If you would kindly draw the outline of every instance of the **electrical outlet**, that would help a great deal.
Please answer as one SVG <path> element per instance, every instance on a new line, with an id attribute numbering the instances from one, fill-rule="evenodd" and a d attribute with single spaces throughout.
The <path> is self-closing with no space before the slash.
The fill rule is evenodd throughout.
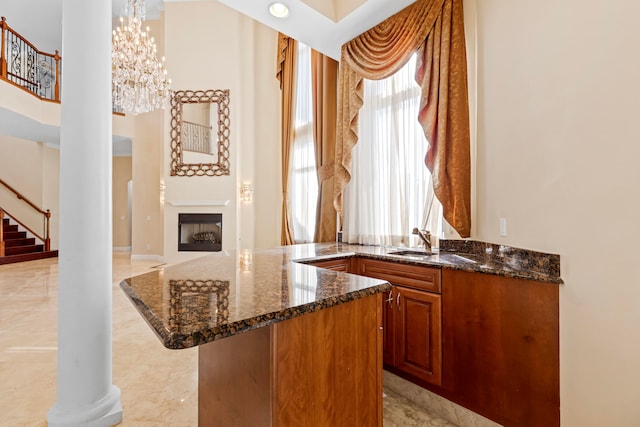
<path id="1" fill-rule="evenodd" d="M 499 221 L 499 235 L 502 237 L 506 237 L 507 235 L 507 219 L 505 218 L 500 218 Z"/>

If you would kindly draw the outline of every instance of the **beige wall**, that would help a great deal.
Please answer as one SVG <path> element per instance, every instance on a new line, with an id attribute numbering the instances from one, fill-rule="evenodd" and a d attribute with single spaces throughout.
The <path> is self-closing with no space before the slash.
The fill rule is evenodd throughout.
<path id="1" fill-rule="evenodd" d="M 128 115 L 135 118 L 135 127 L 132 148 L 132 222 L 131 253 L 133 258 L 141 258 L 162 259 L 164 251 L 163 242 L 164 220 L 162 202 L 162 184 L 163 152 L 165 124 L 165 117 L 169 108 L 168 103 L 166 109 L 137 115 Z M 150 27 L 150 31 L 155 40 L 160 58 L 164 48 L 164 20 L 162 15 L 159 20 L 148 21 L 143 24 Z"/>
<path id="2" fill-rule="evenodd" d="M 132 157 L 114 157 L 112 164 L 113 171 L 112 176 L 112 200 L 113 206 L 112 210 L 113 214 L 112 222 L 113 244 L 113 248 L 130 248 L 131 244 L 129 209 L 128 184 L 132 177 Z"/>
<path id="3" fill-rule="evenodd" d="M 60 153 L 59 149 L 46 146 L 47 145 L 41 144 L 43 148 L 42 155 L 42 205 L 44 209 L 50 209 L 52 215 L 50 221 L 51 245 L 52 249 L 57 249 L 59 238 L 58 229 L 59 219 L 59 195 L 60 161 Z"/>
<path id="4" fill-rule="evenodd" d="M 336 22 L 341 20 L 356 9 L 364 4 L 366 0 L 335 0 L 331 1 L 323 0 L 301 0 L 312 8 L 324 15 L 328 18 Z"/>
<path id="5" fill-rule="evenodd" d="M 161 190 L 164 117 L 165 112 L 161 109 L 136 116 L 136 126 L 135 137 L 132 144 L 132 248 L 131 253 L 133 257 L 143 258 L 147 257 L 160 259 L 163 255 L 163 216 L 161 200 Z M 155 37 L 156 32 L 151 31 Z"/>
<path id="6" fill-rule="evenodd" d="M 223 250 L 230 251 L 237 248 L 254 246 L 256 242 L 264 246 L 278 245 L 274 231 L 279 202 L 278 178 L 279 170 L 279 122 L 277 118 L 279 102 L 278 84 L 274 76 L 277 33 L 217 2 L 189 2 L 185 3 L 166 3 L 165 8 L 165 55 L 174 90 L 230 89 L 230 175 L 218 177 L 175 177 L 169 175 L 169 111 L 165 117 L 164 150 L 163 166 L 165 187 L 164 198 L 164 256 L 166 261 L 173 262 L 203 255 L 203 253 L 177 252 L 177 213 L 208 212 L 223 213 Z M 239 189 L 242 182 L 251 182 L 255 189 L 253 202 L 240 205 Z M 225 206 L 206 206 L 196 203 L 201 201 L 224 200 L 230 202 Z M 257 147 L 266 153 L 264 159 L 257 159 Z M 179 202 L 194 203 L 190 206 L 173 206 Z"/>
<path id="7" fill-rule="evenodd" d="M 255 120 L 255 132 L 248 147 L 254 157 L 253 168 L 253 184 L 254 189 L 253 198 L 255 232 L 254 237 L 254 246 L 258 248 L 267 248 L 280 245 L 281 229 L 282 196 L 281 183 L 281 140 L 280 125 L 281 121 L 280 100 L 281 95 L 278 83 L 272 70 L 276 69 L 276 55 L 272 52 L 276 51 L 277 35 L 272 30 L 262 25 L 255 24 L 254 38 L 256 47 L 254 55 L 256 63 L 262 65 L 252 68 L 255 84 L 255 99 L 264 101 L 252 104 Z"/>
<path id="8" fill-rule="evenodd" d="M 50 227 L 51 249 L 58 249 L 59 197 L 59 150 L 42 143 L 0 135 L 0 177 L 35 204 L 42 209 L 51 211 Z M 127 191 L 126 184 L 131 178 L 131 157 L 114 157 L 113 162 L 113 210 L 114 214 L 113 239 L 113 246 L 131 246 L 126 243 L 128 222 L 127 203 Z M 22 201 L 18 200 L 14 195 L 0 186 L 0 205 L 37 233 L 44 233 L 42 215 L 37 213 Z M 125 216 L 125 221 L 120 220 L 121 215 Z"/>
<path id="9" fill-rule="evenodd" d="M 40 208 L 51 212 L 50 227 L 51 249 L 58 249 L 59 177 L 59 153 L 57 149 L 48 147 L 42 143 L 0 135 L 0 178 L 15 189 Z M 42 214 L 34 210 L 23 201 L 17 199 L 13 194 L 0 185 L 0 205 L 28 227 L 40 235 L 45 236 Z"/>
<path id="10" fill-rule="evenodd" d="M 59 126 L 60 122 L 60 104 L 49 102 L 44 102 L 31 94 L 9 83 L 2 82 L 0 85 L 0 105 L 4 108 L 46 125 L 52 125 Z"/>
<path id="11" fill-rule="evenodd" d="M 564 427 L 599 426 L 631 427 L 640 425 L 640 368 L 640 264 L 637 260 L 637 238 L 640 234 L 640 166 L 640 130 L 638 123 L 640 84 L 640 33 L 636 30 L 640 9 L 640 3 L 626 0 L 588 1 L 513 1 L 487 0 L 477 1 L 478 82 L 477 220 L 475 238 L 561 254 L 564 283 L 561 289 L 561 419 Z M 498 237 L 499 217 L 508 219 L 508 237 Z M 475 0 L 464 3 L 473 8 Z"/>
<path id="12" fill-rule="evenodd" d="M 43 205 L 43 144 L 6 136 L 0 136 L 0 178 L 41 209 L 45 210 L 51 208 Z M 17 198 L 11 191 L 0 185 L 0 206 L 30 229 L 44 237 L 43 215 L 32 208 L 24 201 Z"/>
<path id="13" fill-rule="evenodd" d="M 34 203 L 40 206 L 42 203 L 42 182 L 43 174 L 42 167 L 43 149 L 41 143 L 0 135 L 0 178 L 6 182 L 28 198 Z"/>

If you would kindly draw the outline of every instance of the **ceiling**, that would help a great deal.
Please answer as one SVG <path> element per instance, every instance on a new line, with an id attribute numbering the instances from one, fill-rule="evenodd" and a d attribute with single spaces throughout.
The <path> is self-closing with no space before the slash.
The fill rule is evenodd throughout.
<path id="1" fill-rule="evenodd" d="M 22 35 L 41 51 L 52 53 L 56 50 L 61 51 L 62 45 L 62 0 L 0 0 L 0 15 L 6 17 L 8 25 Z M 164 0 L 146 0 L 147 19 L 158 19 L 164 7 Z M 127 0 L 112 0 L 113 17 L 124 16 Z"/>
<path id="2" fill-rule="evenodd" d="M 207 1 L 218 1 L 266 25 L 292 37 L 334 58 L 339 59 L 341 45 L 412 3 L 416 0 L 280 0 L 288 6 L 290 11 L 289 16 L 284 19 L 273 18 L 268 12 L 268 6 L 275 0 L 203 0 Z M 62 0 L 0 0 L 0 15 L 6 17 L 9 25 L 25 37 L 41 50 L 47 52 L 61 51 L 62 43 Z M 158 19 L 165 3 L 187 1 L 191 0 L 146 0 L 146 19 Z M 113 17 L 125 15 L 126 0 L 112 0 Z"/>
<path id="3" fill-rule="evenodd" d="M 339 60 L 341 45 L 414 2 L 416 0 L 279 0 L 289 7 L 289 16 L 284 19 L 275 18 L 268 13 L 268 7 L 275 0 L 199 0 L 203 1 L 218 1 L 278 31 L 288 35 L 325 54 Z M 62 49 L 62 10 L 63 0 L 0 0 L 0 16 L 6 17 L 8 25 L 22 35 L 40 50 L 52 53 L 57 50 L 64 56 Z M 59 143 L 59 129 L 24 118 L 16 117 L 16 113 L 0 108 L 0 122 L 5 133 L 26 139 L 42 141 L 55 145 Z M 146 0 L 146 16 L 148 20 L 159 19 L 165 3 L 188 1 L 193 0 Z M 131 151 L 130 142 L 114 135 L 114 154 L 118 153 L 124 154 Z M 112 0 L 113 17 L 125 16 L 127 0 Z"/>
<path id="4" fill-rule="evenodd" d="M 416 0 L 279 0 L 288 6 L 290 12 L 288 17 L 284 19 L 275 18 L 268 13 L 268 7 L 275 0 L 217 0 L 220 2 L 264 24 L 300 41 L 309 46 L 337 60 L 340 60 L 340 49 L 343 44 L 414 2 Z"/>

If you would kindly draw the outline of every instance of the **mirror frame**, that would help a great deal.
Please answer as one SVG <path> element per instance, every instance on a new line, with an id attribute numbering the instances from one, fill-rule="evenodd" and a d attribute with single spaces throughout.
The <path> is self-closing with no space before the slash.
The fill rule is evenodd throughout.
<path id="1" fill-rule="evenodd" d="M 230 175 L 229 147 L 230 143 L 229 137 L 230 131 L 229 104 L 229 98 L 230 90 L 182 90 L 174 92 L 171 98 L 171 153 L 170 176 L 217 176 Z M 218 113 L 217 150 L 217 163 L 183 163 L 182 135 L 182 120 L 183 104 L 204 103 L 216 104 Z"/>

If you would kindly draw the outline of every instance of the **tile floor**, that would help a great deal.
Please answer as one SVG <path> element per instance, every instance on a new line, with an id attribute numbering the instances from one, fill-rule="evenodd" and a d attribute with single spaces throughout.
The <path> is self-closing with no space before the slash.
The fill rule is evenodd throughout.
<path id="1" fill-rule="evenodd" d="M 56 258 L 9 265 L 0 266 L 0 426 L 46 426 L 46 413 L 55 401 L 57 301 L 58 271 Z M 128 253 L 114 253 L 113 262 L 113 381 L 121 389 L 124 414 L 123 426 L 197 426 L 197 349 L 175 350 L 165 349 L 119 288 L 118 283 L 124 278 L 143 273 L 159 263 L 152 261 L 130 261 Z M 414 426 L 429 427 L 455 426 L 455 424 L 431 414 L 425 409 L 401 396 L 395 391 L 385 389 L 384 410 L 384 427 Z"/>

